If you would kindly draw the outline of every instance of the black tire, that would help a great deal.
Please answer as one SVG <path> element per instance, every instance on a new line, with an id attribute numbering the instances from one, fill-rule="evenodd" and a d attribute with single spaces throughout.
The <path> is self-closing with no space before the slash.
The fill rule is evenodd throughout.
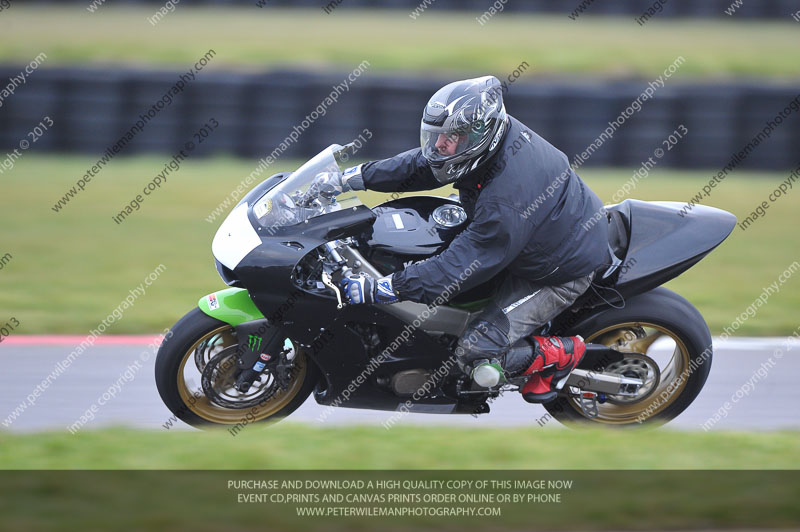
<path id="1" fill-rule="evenodd" d="M 578 334 L 587 339 L 598 332 L 619 324 L 637 322 L 654 324 L 672 332 L 685 346 L 691 363 L 685 385 L 678 395 L 671 399 L 668 405 L 637 421 L 629 423 L 606 423 L 586 417 L 570 398 L 561 396 L 555 400 L 543 405 L 552 417 L 567 425 L 578 423 L 594 425 L 605 424 L 617 427 L 654 426 L 661 425 L 676 417 L 690 405 L 701 391 L 708 377 L 711 366 L 712 352 L 712 339 L 706 322 L 694 306 L 681 296 L 660 286 L 651 291 L 629 299 L 623 309 L 608 309 L 589 317 L 569 330 L 558 334 L 569 336 Z M 643 399 L 642 405 L 655 405 L 656 398 Z"/>
<path id="2" fill-rule="evenodd" d="M 194 308 L 176 323 L 167 335 L 158 352 L 155 365 L 155 378 L 158 391 L 164 403 L 175 416 L 188 424 L 198 428 L 207 428 L 211 426 L 225 426 L 241 424 L 240 420 L 222 423 L 209 420 L 198 415 L 182 397 L 179 391 L 178 376 L 182 361 L 197 340 L 227 324 L 209 316 L 198 308 Z M 300 406 L 312 392 L 319 378 L 319 373 L 315 365 L 309 358 L 302 355 L 305 360 L 305 370 L 302 383 L 293 398 L 284 406 L 266 418 L 255 421 L 248 421 L 243 424 L 276 422 L 290 414 Z M 237 411 L 244 416 L 245 411 Z"/>

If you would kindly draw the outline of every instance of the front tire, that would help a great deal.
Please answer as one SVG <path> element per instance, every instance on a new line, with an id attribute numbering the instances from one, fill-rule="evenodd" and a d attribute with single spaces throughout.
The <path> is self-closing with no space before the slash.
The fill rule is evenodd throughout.
<path id="1" fill-rule="evenodd" d="M 664 363 L 659 362 L 661 375 L 658 387 L 641 400 L 607 402 L 598 406 L 598 417 L 588 418 L 574 398 L 562 396 L 543 405 L 552 417 L 563 423 L 586 423 L 618 426 L 661 425 L 676 417 L 690 405 L 702 390 L 710 371 L 712 355 L 712 342 L 709 330 L 701 314 L 686 299 L 667 289 L 660 287 L 647 293 L 631 298 L 622 309 L 608 309 L 590 317 L 562 335 L 569 336 L 580 334 L 587 341 L 611 346 L 620 351 L 645 354 L 654 357 L 660 353 Z"/>
<path id="2" fill-rule="evenodd" d="M 211 363 L 227 350 L 232 353 L 238 343 L 235 330 L 231 325 L 209 316 L 198 308 L 194 308 L 175 324 L 167 335 L 158 352 L 155 365 L 156 385 L 163 402 L 176 417 L 193 426 L 200 428 L 212 426 L 238 426 L 239 430 L 249 424 L 277 421 L 289 415 L 303 403 L 314 389 L 319 377 L 315 364 L 300 350 L 293 351 L 295 367 L 292 371 L 292 380 L 287 389 L 270 388 L 269 375 L 265 372 L 266 381 L 261 388 L 253 387 L 254 393 L 262 393 L 262 397 L 249 398 L 242 402 L 242 408 L 224 408 L 209 400 L 203 390 L 201 374 L 205 364 Z M 287 346 L 296 347 L 287 339 Z M 273 378 L 272 387 L 276 386 Z"/>

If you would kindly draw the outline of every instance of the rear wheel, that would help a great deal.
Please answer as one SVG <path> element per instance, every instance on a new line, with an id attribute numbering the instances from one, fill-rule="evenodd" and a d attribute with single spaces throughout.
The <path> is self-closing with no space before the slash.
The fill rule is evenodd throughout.
<path id="1" fill-rule="evenodd" d="M 293 362 L 288 386 L 284 389 L 279 386 L 276 378 L 267 369 L 253 384 L 247 392 L 239 392 L 233 386 L 237 376 L 236 352 L 238 341 L 233 327 L 202 312 L 196 307 L 180 320 L 171 330 L 158 352 L 155 368 L 157 388 L 164 403 L 176 417 L 193 426 L 204 427 L 211 425 L 236 425 L 240 427 L 261 422 L 276 421 L 288 415 L 301 405 L 315 387 L 318 377 L 316 367 L 300 349 L 287 338 L 284 343 L 284 355 Z"/>
<path id="2" fill-rule="evenodd" d="M 599 403 L 596 417 L 590 418 L 584 413 L 577 398 L 562 396 L 544 406 L 553 417 L 562 422 L 580 422 L 619 426 L 658 425 L 673 419 L 692 403 L 704 386 L 711 366 L 712 345 L 708 327 L 699 312 L 684 298 L 664 288 L 660 288 L 628 300 L 625 308 L 606 310 L 590 318 L 564 335 L 581 334 L 587 342 L 603 344 L 623 353 L 630 353 L 620 362 L 607 365 L 604 371 L 641 379 L 646 384 L 637 390 L 630 390 L 632 395 L 609 396 L 604 403 Z M 587 368 L 596 371 L 602 368 Z"/>

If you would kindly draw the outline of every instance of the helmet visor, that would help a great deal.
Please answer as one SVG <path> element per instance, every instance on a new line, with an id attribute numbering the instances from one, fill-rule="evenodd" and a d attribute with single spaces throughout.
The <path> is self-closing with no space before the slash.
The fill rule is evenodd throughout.
<path id="1" fill-rule="evenodd" d="M 482 143 L 484 123 L 480 122 L 472 123 L 474 127 L 466 126 L 456 129 L 430 125 L 423 122 L 421 126 L 420 139 L 422 151 L 425 158 L 431 162 L 444 161 L 461 155 Z"/>

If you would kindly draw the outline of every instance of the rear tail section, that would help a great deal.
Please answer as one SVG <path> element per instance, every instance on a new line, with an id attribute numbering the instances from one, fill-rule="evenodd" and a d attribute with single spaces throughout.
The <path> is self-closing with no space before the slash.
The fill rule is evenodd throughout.
<path id="1" fill-rule="evenodd" d="M 698 204 L 689 212 L 682 211 L 684 204 L 673 202 L 648 202 L 636 200 L 628 200 L 608 208 L 624 224 L 628 243 L 622 247 L 624 253 L 623 262 L 614 287 L 624 295 L 642 293 L 661 285 L 676 277 L 697 263 L 727 238 L 735 227 L 736 217 L 726 211 Z"/>

